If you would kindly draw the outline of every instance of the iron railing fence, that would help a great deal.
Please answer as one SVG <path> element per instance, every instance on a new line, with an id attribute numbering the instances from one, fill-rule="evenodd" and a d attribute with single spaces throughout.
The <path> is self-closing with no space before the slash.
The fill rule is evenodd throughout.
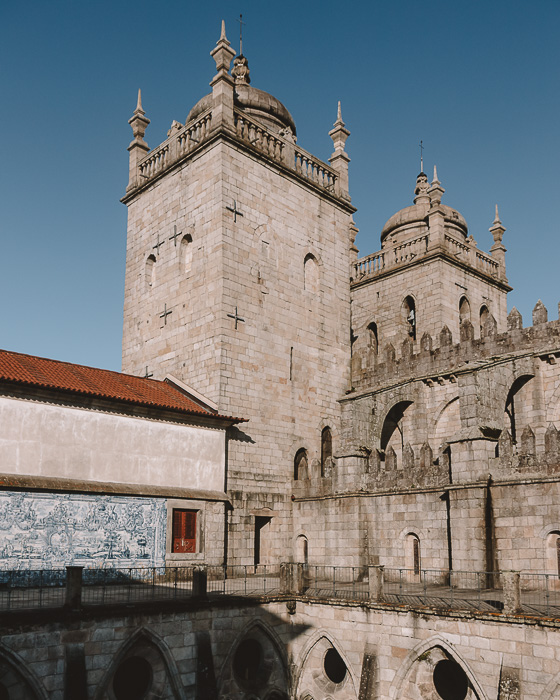
<path id="1" fill-rule="evenodd" d="M 8 570 L 0 571 L 0 609 L 6 610 L 15 609 L 22 609 L 42 607 L 58 607 L 63 605 L 65 599 L 66 569 L 30 569 L 26 570 Z"/>
<path id="2" fill-rule="evenodd" d="M 206 568 L 207 576 L 207 593 L 212 594 L 251 596 L 270 595 L 281 593 L 281 580 L 280 565 L 264 565 L 250 566 L 238 565 L 236 566 L 210 566 Z"/>
<path id="3" fill-rule="evenodd" d="M 304 568 L 303 577 L 303 594 L 310 596 L 328 598 L 343 598 L 351 600 L 363 600 L 369 598 L 368 566 L 358 567 L 316 566 L 311 565 Z"/>
<path id="4" fill-rule="evenodd" d="M 501 576 L 498 572 L 476 572 L 420 569 L 422 570 L 408 569 L 384 568 L 384 597 L 386 602 L 412 606 L 425 606 L 442 609 L 472 610 L 482 612 L 494 612 L 503 610 L 503 592 Z"/>
<path id="5" fill-rule="evenodd" d="M 520 573 L 520 595 L 522 608 L 526 613 L 540 616 L 560 618 L 560 576 L 552 574 Z"/>

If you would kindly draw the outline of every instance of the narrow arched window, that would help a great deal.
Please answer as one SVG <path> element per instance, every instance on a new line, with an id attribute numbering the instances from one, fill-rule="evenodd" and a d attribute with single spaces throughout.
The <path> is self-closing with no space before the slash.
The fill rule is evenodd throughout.
<path id="1" fill-rule="evenodd" d="M 367 331 L 368 345 L 369 349 L 374 355 L 378 354 L 379 341 L 377 324 L 375 322 L 371 322 L 367 327 Z"/>
<path id="2" fill-rule="evenodd" d="M 332 458 L 332 436 L 331 431 L 329 427 L 325 427 L 322 431 L 321 438 L 321 476 L 325 476 L 326 470 L 327 472 L 331 464 L 326 462 Z"/>
<path id="3" fill-rule="evenodd" d="M 304 260 L 304 290 L 309 292 L 318 293 L 319 289 L 319 269 L 317 261 L 312 254 L 308 254 Z"/>
<path id="4" fill-rule="evenodd" d="M 190 273 L 192 261 L 192 238 L 190 234 L 186 234 L 181 240 L 179 253 L 180 259 L 181 272 L 186 273 L 186 274 Z"/>
<path id="5" fill-rule="evenodd" d="M 417 329 L 417 312 L 414 299 L 410 296 L 407 296 L 404 300 L 402 306 L 402 314 L 407 327 L 408 335 L 414 340 L 416 339 Z"/>
<path id="6" fill-rule="evenodd" d="M 419 576 L 421 572 L 421 560 L 420 541 L 418 536 L 413 533 L 409 533 L 406 537 L 406 550 L 405 555 L 406 559 L 405 563 L 407 568 L 412 569 L 414 576 Z"/>
<path id="7" fill-rule="evenodd" d="M 148 291 L 154 286 L 155 278 L 155 267 L 156 259 L 153 254 L 147 258 L 145 268 L 145 280 L 146 288 Z"/>
<path id="8" fill-rule="evenodd" d="M 460 300 L 459 305 L 459 321 L 461 325 L 465 321 L 471 321 L 471 311 L 470 304 L 466 296 L 462 296 Z"/>
<path id="9" fill-rule="evenodd" d="M 297 452 L 294 459 L 294 479 L 299 480 L 308 479 L 308 465 L 307 452 L 304 448 L 300 448 Z"/>
<path id="10" fill-rule="evenodd" d="M 489 310 L 487 306 L 483 305 L 480 309 L 479 317 L 480 333 L 482 336 L 482 332 L 485 324 L 489 316 Z"/>

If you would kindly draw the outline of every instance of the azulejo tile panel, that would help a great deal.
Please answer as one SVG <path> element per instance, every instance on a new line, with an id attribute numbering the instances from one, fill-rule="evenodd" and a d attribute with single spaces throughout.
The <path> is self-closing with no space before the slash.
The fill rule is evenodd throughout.
<path id="1" fill-rule="evenodd" d="M 165 553 L 166 499 L 99 495 L 4 492 L 0 494 L 0 569 L 45 569 L 76 565 L 91 567 L 158 566 L 164 563 Z"/>

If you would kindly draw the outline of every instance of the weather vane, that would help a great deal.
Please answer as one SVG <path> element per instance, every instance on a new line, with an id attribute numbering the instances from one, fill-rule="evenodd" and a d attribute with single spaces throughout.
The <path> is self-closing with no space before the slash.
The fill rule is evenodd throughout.
<path id="1" fill-rule="evenodd" d="M 239 55 L 243 55 L 242 44 L 242 28 L 243 24 L 247 24 L 242 21 L 242 14 L 240 14 L 238 22 L 239 22 L 240 26 L 240 44 Z"/>
<path id="2" fill-rule="evenodd" d="M 424 151 L 423 142 L 421 139 L 419 146 L 420 146 L 421 164 L 420 172 L 423 172 L 423 149 Z"/>

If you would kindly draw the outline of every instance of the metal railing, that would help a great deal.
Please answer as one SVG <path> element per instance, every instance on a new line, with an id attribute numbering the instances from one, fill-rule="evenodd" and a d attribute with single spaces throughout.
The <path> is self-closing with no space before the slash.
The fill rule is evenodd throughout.
<path id="1" fill-rule="evenodd" d="M 522 608 L 525 612 L 539 617 L 543 616 L 547 617 L 560 618 L 560 576 L 551 574 L 520 573 L 520 595 Z"/>
<path id="2" fill-rule="evenodd" d="M 364 600 L 369 598 L 369 590 L 368 567 L 309 566 L 304 568 L 303 577 L 303 594 L 310 596 L 324 598 L 342 598 L 350 600 Z"/>
<path id="3" fill-rule="evenodd" d="M 18 570 L 0 571 L 0 609 L 4 610 L 43 607 L 57 607 L 62 606 L 65 600 L 66 574 L 66 569 L 46 569 L 38 570 L 32 569 L 30 570 Z"/>

